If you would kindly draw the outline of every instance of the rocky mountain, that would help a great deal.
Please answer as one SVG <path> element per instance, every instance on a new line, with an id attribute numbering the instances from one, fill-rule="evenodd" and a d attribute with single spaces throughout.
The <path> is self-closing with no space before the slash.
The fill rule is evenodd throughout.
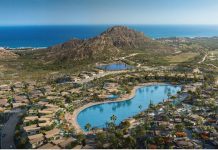
<path id="1" fill-rule="evenodd" d="M 134 30 L 129 29 L 126 27 L 121 26 L 118 26 L 110 28 L 107 31 L 103 32 L 100 36 L 108 37 L 112 42 L 114 46 L 118 47 L 119 48 L 127 48 L 131 49 L 135 48 L 139 48 L 144 46 L 145 42 L 151 41 L 152 40 L 147 37 L 145 37 L 143 32 L 137 32 Z"/>
<path id="2" fill-rule="evenodd" d="M 80 60 L 88 58 L 90 58 L 94 59 L 100 57 L 113 57 L 117 55 L 121 52 L 128 50 L 144 49 L 155 45 L 153 40 L 149 38 L 144 36 L 144 33 L 133 30 L 123 26 L 115 26 L 110 28 L 98 36 L 96 37 L 85 40 L 75 39 L 69 41 L 62 44 L 58 45 L 48 48 L 46 54 L 45 53 L 45 58 L 50 60 L 54 59 L 63 60 L 71 59 L 76 60 Z"/>

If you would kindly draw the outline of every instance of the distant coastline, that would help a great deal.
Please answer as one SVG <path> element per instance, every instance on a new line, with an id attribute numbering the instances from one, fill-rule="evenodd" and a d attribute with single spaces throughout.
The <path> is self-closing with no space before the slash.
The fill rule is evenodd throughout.
<path id="1" fill-rule="evenodd" d="M 49 47 L 13 47 L 15 48 L 11 47 L 0 47 L 1 48 L 12 51 L 15 50 L 32 50 L 45 49 Z"/>
<path id="2" fill-rule="evenodd" d="M 56 26 L 58 25 L 52 26 L 46 25 L 41 26 L 37 25 L 38 26 L 0 26 L 0 47 L 3 47 L 11 49 L 17 49 L 26 48 L 39 49 L 48 47 L 59 44 L 74 38 L 85 39 L 94 37 L 98 35 L 104 31 L 109 27 L 114 25 L 64 25 Z M 198 37 L 218 37 L 218 25 L 125 25 L 132 29 L 142 32 L 147 36 L 156 39 L 162 38 L 181 37 L 193 38 Z"/>

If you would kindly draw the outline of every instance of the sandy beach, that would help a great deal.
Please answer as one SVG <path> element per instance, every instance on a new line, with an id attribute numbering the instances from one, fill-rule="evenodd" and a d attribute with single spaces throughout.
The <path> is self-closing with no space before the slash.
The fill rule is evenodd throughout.
<path id="1" fill-rule="evenodd" d="M 166 84 L 168 83 L 164 83 L 150 82 L 152 83 L 148 83 L 140 84 L 138 85 L 133 88 L 130 94 L 125 95 L 121 97 L 116 100 L 110 101 L 96 102 L 92 102 L 85 105 L 74 110 L 73 114 L 71 115 L 72 114 L 67 114 L 67 117 L 65 118 L 69 118 L 67 120 L 74 126 L 76 133 L 85 133 L 80 127 L 77 121 L 77 117 L 80 112 L 89 107 L 96 105 L 107 103 L 112 103 L 116 102 L 125 101 L 133 98 L 135 95 L 136 90 L 141 87 L 153 85 L 158 84 Z"/>

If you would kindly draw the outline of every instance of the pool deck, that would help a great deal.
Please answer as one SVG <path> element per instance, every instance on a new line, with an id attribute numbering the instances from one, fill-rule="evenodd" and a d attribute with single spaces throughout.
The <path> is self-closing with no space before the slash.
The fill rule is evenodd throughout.
<path id="1" fill-rule="evenodd" d="M 164 85 L 169 83 L 163 83 L 153 82 L 149 82 L 151 83 L 146 83 L 140 84 L 136 86 L 132 89 L 131 93 L 123 96 L 117 99 L 118 100 L 113 100 L 112 102 L 112 100 L 100 102 L 91 102 L 87 104 L 85 104 L 85 105 L 74 110 L 73 114 L 71 115 L 72 114 L 67 114 L 67 118 L 70 118 L 68 119 L 67 119 L 74 126 L 76 133 L 80 133 L 87 134 L 87 132 L 84 132 L 81 128 L 79 124 L 78 125 L 77 116 L 78 116 L 80 112 L 89 107 L 96 105 L 107 103 L 111 103 L 125 101 L 131 99 L 135 96 L 135 93 L 137 89 L 145 86 L 155 85 L 157 84 L 162 85 L 160 84 Z"/>

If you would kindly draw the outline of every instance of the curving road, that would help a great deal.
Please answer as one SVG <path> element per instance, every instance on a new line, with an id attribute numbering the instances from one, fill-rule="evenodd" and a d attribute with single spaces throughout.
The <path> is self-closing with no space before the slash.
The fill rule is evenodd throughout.
<path id="1" fill-rule="evenodd" d="M 9 120 L 5 123 L 3 129 L 2 127 L 1 140 L 1 149 L 15 149 L 16 147 L 14 143 L 14 139 L 15 129 L 18 122 L 20 118 L 20 117 L 24 112 L 24 110 L 18 109 L 20 110 L 16 110 L 16 112 L 15 112 L 10 116 Z"/>
<path id="2" fill-rule="evenodd" d="M 206 53 L 202 60 L 198 62 L 200 64 L 204 62 L 208 56 L 208 54 Z M 217 69 L 218 69 L 218 67 L 217 66 L 213 64 L 209 64 L 205 63 L 206 65 L 211 66 Z"/>
<path id="3" fill-rule="evenodd" d="M 122 70 L 120 71 L 109 71 L 102 73 L 100 73 L 96 75 L 90 77 L 86 79 L 83 79 L 79 81 L 75 82 L 76 83 L 82 84 L 85 83 L 89 82 L 95 79 L 103 77 L 109 75 L 113 74 L 117 74 L 127 72 L 130 70 Z"/>

